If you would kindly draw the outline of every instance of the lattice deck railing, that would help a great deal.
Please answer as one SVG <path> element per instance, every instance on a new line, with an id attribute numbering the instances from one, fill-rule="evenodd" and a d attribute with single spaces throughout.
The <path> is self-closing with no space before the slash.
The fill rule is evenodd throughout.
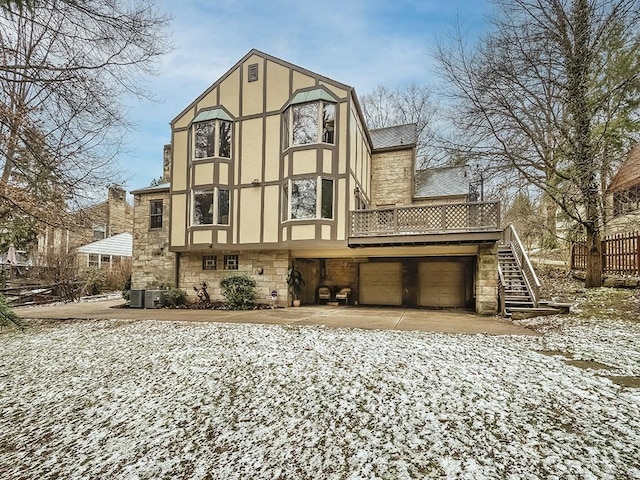
<path id="1" fill-rule="evenodd" d="M 405 235 L 462 232 L 469 232 L 500 229 L 500 202 L 469 202 L 422 206 L 385 208 L 369 210 L 359 210 L 351 212 L 351 237 Z"/>

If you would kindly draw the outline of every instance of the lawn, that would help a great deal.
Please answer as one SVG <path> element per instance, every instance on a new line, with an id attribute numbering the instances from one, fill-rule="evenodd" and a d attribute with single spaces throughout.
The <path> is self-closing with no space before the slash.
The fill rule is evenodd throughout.
<path id="1" fill-rule="evenodd" d="M 456 478 L 473 479 L 640 479 L 640 389 L 614 383 L 610 376 L 640 377 L 640 323 L 606 314 L 606 304 L 595 313 L 578 308 L 574 315 L 521 321 L 546 333 L 539 337 L 467 335 L 256 325 L 107 321 L 34 324 L 25 331 L 5 329 L 0 334 L 0 478 L 15 479 L 363 479 Z M 584 306 L 594 299 L 599 293 L 587 293 Z"/>

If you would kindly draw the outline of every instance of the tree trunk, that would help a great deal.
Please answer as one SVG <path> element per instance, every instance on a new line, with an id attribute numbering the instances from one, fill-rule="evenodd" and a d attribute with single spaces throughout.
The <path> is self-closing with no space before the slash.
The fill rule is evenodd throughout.
<path id="1" fill-rule="evenodd" d="M 585 285 L 587 288 L 602 287 L 602 245 L 599 232 L 597 229 L 587 228 L 586 237 L 587 259 Z"/>

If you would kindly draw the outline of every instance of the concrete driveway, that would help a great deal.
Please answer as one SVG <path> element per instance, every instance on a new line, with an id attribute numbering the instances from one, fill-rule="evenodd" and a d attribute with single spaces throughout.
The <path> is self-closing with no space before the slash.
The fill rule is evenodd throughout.
<path id="1" fill-rule="evenodd" d="M 15 308 L 15 312 L 24 319 L 48 319 L 55 320 L 88 319 L 160 320 L 175 321 L 273 324 L 288 325 L 321 325 L 337 328 L 354 328 L 396 330 L 415 330 L 435 332 L 477 334 L 482 333 L 497 335 L 538 335 L 534 332 L 498 318 L 481 316 L 462 310 L 429 310 L 421 309 L 342 306 L 304 306 L 297 308 L 239 311 L 123 308 L 124 300 L 108 300 Z"/>

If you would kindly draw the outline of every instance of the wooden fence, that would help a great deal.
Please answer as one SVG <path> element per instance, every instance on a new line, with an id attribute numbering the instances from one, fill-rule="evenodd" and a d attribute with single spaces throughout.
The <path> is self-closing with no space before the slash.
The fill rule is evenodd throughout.
<path id="1" fill-rule="evenodd" d="M 603 273 L 633 275 L 640 275 L 640 232 L 632 232 L 634 233 L 620 234 L 606 237 L 601 241 L 602 245 L 602 259 Z M 587 254 L 587 250 L 585 242 L 574 242 L 572 245 L 571 256 L 571 269 L 586 270 Z"/>

